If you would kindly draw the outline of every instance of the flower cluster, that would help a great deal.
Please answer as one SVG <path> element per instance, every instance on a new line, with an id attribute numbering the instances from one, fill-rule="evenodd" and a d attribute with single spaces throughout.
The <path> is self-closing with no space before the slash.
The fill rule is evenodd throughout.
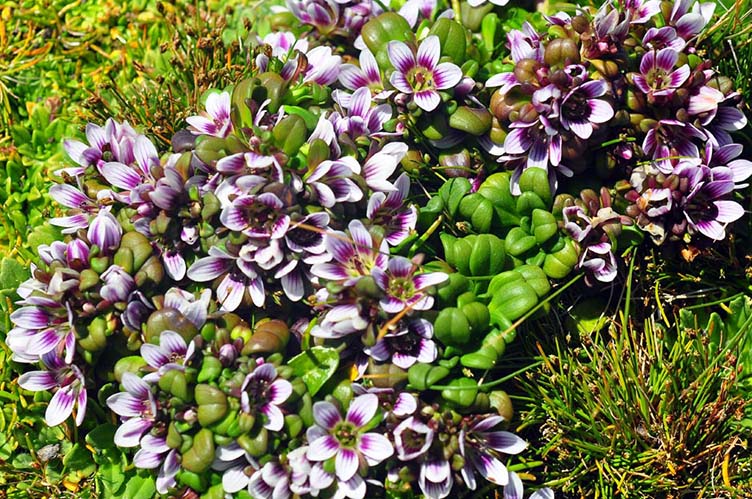
<path id="1" fill-rule="evenodd" d="M 522 497 L 525 464 L 510 465 L 528 444 L 507 429 L 513 416 L 508 395 L 494 387 L 517 321 L 532 314 L 557 281 L 580 269 L 590 286 L 616 279 L 622 227 L 632 224 L 658 241 L 725 238 L 727 225 L 744 214 L 733 195 L 752 174 L 752 166 L 730 135 L 746 123 L 727 79 L 713 73 L 692 44 L 708 20 L 709 8 L 681 0 L 668 10 L 651 1 L 608 2 L 591 16 L 558 14 L 508 33 L 505 47 L 498 15 L 482 19 L 504 1 L 473 1 L 465 12 L 446 10 L 446 2 L 409 0 L 398 12 L 383 12 L 382 3 L 367 1 L 289 0 L 272 33 L 260 33 L 249 55 L 249 74 L 230 89 L 208 91 L 203 105 L 172 138 L 172 149 L 161 154 L 148 137 L 115 120 L 86 127 L 86 142 L 66 141 L 65 148 L 75 167 L 63 168 L 49 194 L 61 206 L 50 223 L 60 229 L 61 240 L 41 247 L 29 279 L 21 285 L 7 340 L 15 360 L 41 366 L 18 379 L 22 389 L 53 392 L 46 418 L 49 425 L 98 417 L 87 413 L 87 398 L 97 393 L 119 420 L 114 443 L 134 452 L 135 467 L 155 470 L 157 492 L 170 497 L 372 497 L 381 494 L 442 498 L 482 488 L 481 479 L 503 488 L 504 497 Z M 580 190 L 597 176 L 620 184 Z M 531 497 L 553 497 L 545 487 Z"/>

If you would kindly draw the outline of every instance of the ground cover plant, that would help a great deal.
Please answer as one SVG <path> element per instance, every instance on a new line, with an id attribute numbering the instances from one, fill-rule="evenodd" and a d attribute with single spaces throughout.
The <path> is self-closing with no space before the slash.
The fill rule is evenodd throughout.
<path id="1" fill-rule="evenodd" d="M 465 497 L 741 497 L 749 492 L 750 369 L 747 180 L 752 175 L 744 100 L 750 84 L 738 72 L 749 65 L 748 6 L 691 2 L 628 1 L 558 6 L 491 2 L 290 0 L 247 5 L 135 3 L 129 14 L 102 13 L 102 6 L 11 6 L 12 37 L 2 36 L 15 56 L 7 66 L 6 102 L 34 99 L 26 113 L 7 104 L 4 118 L 10 126 L 5 235 L 10 253 L 0 267 L 5 304 L 2 477 L 10 494 L 125 497 Z M 70 27 L 59 21 L 110 24 L 111 40 L 94 30 L 79 61 L 70 60 Z M 33 75 L 83 75 L 55 101 Z M 63 44 L 39 46 L 32 35 L 50 29 Z"/>

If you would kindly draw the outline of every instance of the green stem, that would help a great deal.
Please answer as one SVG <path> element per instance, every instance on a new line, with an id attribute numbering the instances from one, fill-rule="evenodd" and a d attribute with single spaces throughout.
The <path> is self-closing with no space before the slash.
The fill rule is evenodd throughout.
<path id="1" fill-rule="evenodd" d="M 523 373 L 538 367 L 544 362 L 538 361 L 503 377 L 490 382 L 477 385 L 472 387 L 473 390 L 490 388 L 504 383 L 514 378 Z M 442 390 L 466 390 L 472 388 L 466 386 L 435 385 L 432 385 L 426 389 L 437 391 Z"/>

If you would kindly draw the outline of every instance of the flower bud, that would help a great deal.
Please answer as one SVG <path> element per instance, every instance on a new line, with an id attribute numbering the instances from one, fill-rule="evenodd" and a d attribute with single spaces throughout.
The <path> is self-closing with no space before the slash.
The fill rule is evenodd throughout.
<path id="1" fill-rule="evenodd" d="M 578 64 L 580 61 L 579 49 L 575 41 L 569 38 L 557 38 L 550 41 L 545 49 L 544 56 L 545 63 L 551 66 L 562 66 L 572 64 Z"/>

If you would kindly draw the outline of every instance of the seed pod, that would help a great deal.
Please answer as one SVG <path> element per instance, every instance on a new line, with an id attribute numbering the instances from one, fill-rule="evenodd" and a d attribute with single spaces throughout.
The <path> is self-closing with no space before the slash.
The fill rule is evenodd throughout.
<path id="1" fill-rule="evenodd" d="M 79 279 L 79 291 L 83 292 L 99 284 L 100 282 L 100 277 L 98 273 L 91 269 L 85 269 L 81 271 Z"/>
<path id="2" fill-rule="evenodd" d="M 545 49 L 544 58 L 545 62 L 550 66 L 563 66 L 571 64 L 579 64 L 580 60 L 579 48 L 575 42 L 569 38 L 558 38 L 550 40 Z"/>
<path id="3" fill-rule="evenodd" d="M 256 435 L 254 436 L 247 434 L 240 435 L 237 439 L 237 443 L 247 452 L 254 457 L 261 457 L 267 453 L 269 436 L 267 429 L 262 427 Z"/>
<path id="4" fill-rule="evenodd" d="M 518 257 L 529 251 L 537 245 L 537 242 L 535 237 L 528 234 L 520 227 L 513 227 L 506 236 L 505 241 L 505 249 L 507 254 Z"/>
<path id="5" fill-rule="evenodd" d="M 113 371 L 115 379 L 120 383 L 122 381 L 122 377 L 125 372 L 129 372 L 138 375 L 142 367 L 146 366 L 146 361 L 139 354 L 134 356 L 124 357 L 118 360 L 115 365 Z"/>
<path id="6" fill-rule="evenodd" d="M 195 399 L 198 406 L 197 411 L 199 423 L 204 427 L 212 424 L 223 418 L 227 412 L 227 399 L 224 393 L 216 387 L 206 384 L 198 384 L 194 391 Z"/>
<path id="7" fill-rule="evenodd" d="M 158 339 L 162 332 L 166 330 L 175 331 L 184 338 L 186 342 L 190 342 L 198 333 L 196 326 L 177 310 L 172 308 L 163 308 L 152 313 L 148 318 L 144 334 L 147 342 L 154 343 L 153 340 Z"/>
<path id="8" fill-rule="evenodd" d="M 434 322 L 434 336 L 445 345 L 460 347 L 468 343 L 471 335 L 470 324 L 466 316 L 460 309 L 453 307 L 449 307 L 442 310 L 438 315 Z"/>
<path id="9" fill-rule="evenodd" d="M 497 391 L 493 391 L 488 394 L 491 407 L 492 407 L 507 421 L 511 421 L 514 415 L 513 405 L 510 398 L 506 392 L 499 390 Z"/>
<path id="10" fill-rule="evenodd" d="M 192 398 L 192 395 L 189 391 L 186 377 L 184 372 L 176 369 L 171 369 L 164 373 L 160 378 L 158 384 L 160 389 L 171 394 L 184 402 L 190 402 Z"/>
<path id="11" fill-rule="evenodd" d="M 408 371 L 408 381 L 411 386 L 418 390 L 425 390 L 429 387 L 435 384 L 448 375 L 450 371 L 447 367 L 428 364 L 417 363 L 410 367 Z"/>
<path id="12" fill-rule="evenodd" d="M 304 119 L 297 115 L 291 114 L 284 118 L 279 123 L 275 125 L 272 131 L 275 143 L 283 152 L 289 156 L 296 154 L 300 148 L 307 141 L 308 132 Z"/>
<path id="13" fill-rule="evenodd" d="M 466 377 L 459 378 L 456 378 L 450 381 L 447 388 L 441 391 L 442 398 L 451 404 L 462 408 L 466 408 L 471 406 L 475 400 L 478 393 L 478 384 L 473 380 Z"/>
<path id="14" fill-rule="evenodd" d="M 194 473 L 185 469 L 181 469 L 176 476 L 177 482 L 189 488 L 196 495 L 192 497 L 198 497 L 198 493 L 204 491 L 208 486 L 208 478 L 203 474 Z M 192 496 L 183 495 L 182 498 L 190 499 Z"/>
<path id="15" fill-rule="evenodd" d="M 282 321 L 276 320 L 265 320 L 259 321 L 251 337 L 244 346 L 242 352 L 245 355 L 260 353 L 268 353 L 281 352 L 286 346 L 290 338 L 289 330 L 286 324 Z"/>
<path id="16" fill-rule="evenodd" d="M 194 473 L 202 473 L 208 469 L 213 461 L 215 452 L 212 432 L 205 428 L 200 430 L 194 437 L 192 446 L 182 457 L 181 465 L 184 469 Z"/>
<path id="17" fill-rule="evenodd" d="M 539 209 L 534 209 L 532 213 L 532 230 L 538 244 L 541 245 L 553 237 L 558 231 L 558 224 L 553 214 L 547 211 Z"/>
<path id="18" fill-rule="evenodd" d="M 164 276 L 164 269 L 161 260 L 155 254 L 146 261 L 134 277 L 137 287 L 144 287 L 148 283 L 155 286 L 161 282 Z"/>

